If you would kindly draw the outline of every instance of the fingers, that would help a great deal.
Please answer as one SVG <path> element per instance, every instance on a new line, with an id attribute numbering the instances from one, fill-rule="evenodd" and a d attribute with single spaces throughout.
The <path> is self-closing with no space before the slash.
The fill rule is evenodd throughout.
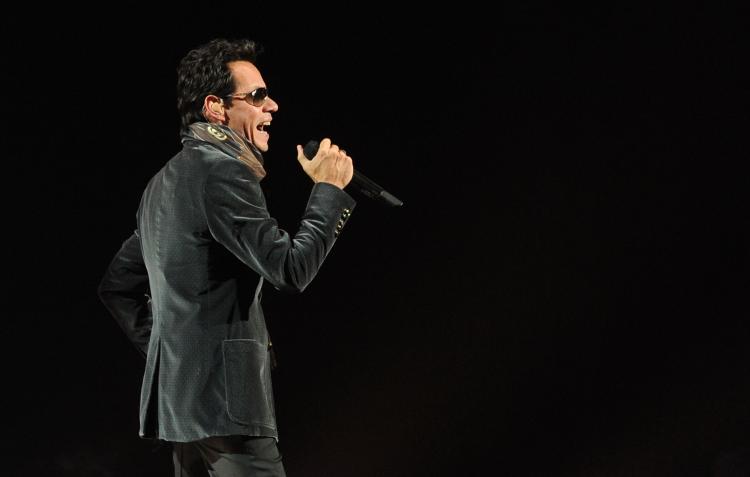
<path id="1" fill-rule="evenodd" d="M 328 152 L 331 147 L 331 140 L 328 138 L 323 138 L 320 143 L 318 150 L 316 154 L 316 157 L 320 156 L 324 156 Z"/>
<path id="2" fill-rule="evenodd" d="M 340 156 L 342 152 L 337 145 L 331 143 L 331 139 L 326 138 L 321 141 L 318 149 L 313 158 L 307 158 L 304 153 L 304 148 L 300 145 L 296 145 L 298 161 L 303 164 L 307 162 L 319 162 L 328 156 L 333 156 L 335 160 Z"/>
<path id="3" fill-rule="evenodd" d="M 336 161 L 347 154 L 344 150 L 340 149 L 338 145 L 332 143 L 331 138 L 323 138 L 319 144 L 319 147 L 313 159 L 317 160 L 321 160 L 325 157 L 332 156 Z M 298 146 L 298 151 L 300 150 L 300 146 Z"/>
<path id="4" fill-rule="evenodd" d="M 347 184 L 351 181 L 354 171 L 352 158 L 344 153 L 342 159 L 339 163 L 339 167 L 344 179 L 345 184 Z"/>

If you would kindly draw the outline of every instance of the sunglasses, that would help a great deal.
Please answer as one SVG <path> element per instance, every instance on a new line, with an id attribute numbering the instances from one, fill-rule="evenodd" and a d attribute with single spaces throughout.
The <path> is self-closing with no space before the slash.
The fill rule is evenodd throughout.
<path id="1" fill-rule="evenodd" d="M 264 87 L 259 87 L 253 91 L 246 93 L 241 93 L 228 95 L 227 98 L 235 98 L 242 99 L 254 106 L 258 107 L 262 106 L 268 97 L 268 89 Z"/>

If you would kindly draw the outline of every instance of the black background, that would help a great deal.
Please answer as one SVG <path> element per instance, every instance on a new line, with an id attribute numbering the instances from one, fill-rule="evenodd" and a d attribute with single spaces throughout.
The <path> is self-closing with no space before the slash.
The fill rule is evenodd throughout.
<path id="1" fill-rule="evenodd" d="M 358 168 L 406 203 L 391 210 L 357 195 L 358 206 L 324 267 L 304 294 L 287 297 L 267 286 L 263 301 L 280 363 L 274 378 L 282 451 L 289 476 L 748 476 L 750 409 L 748 297 L 747 147 L 749 81 L 745 12 L 722 8 L 673 11 L 604 7 L 593 10 L 535 7 L 524 4 L 481 11 L 460 5 L 407 17 L 397 8 L 357 6 L 357 12 L 270 13 L 264 4 L 240 4 L 154 16 L 148 9 L 122 6 L 110 14 L 82 11 L 8 13 L 4 45 L 6 245 L 6 311 L 4 315 L 3 475 L 118 476 L 171 475 L 170 450 L 137 438 L 138 397 L 143 364 L 96 297 L 96 286 L 112 256 L 135 227 L 135 211 L 145 182 L 179 149 L 174 83 L 177 62 L 188 50 L 214 37 L 252 38 L 266 47 L 258 65 L 277 102 L 264 184 L 271 212 L 285 229 L 294 231 L 312 185 L 295 160 L 294 145 L 329 136 L 351 153 Z"/>

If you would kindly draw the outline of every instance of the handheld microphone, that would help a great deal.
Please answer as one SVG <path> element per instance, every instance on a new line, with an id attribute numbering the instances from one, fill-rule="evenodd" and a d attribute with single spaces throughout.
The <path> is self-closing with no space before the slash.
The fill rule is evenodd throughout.
<path id="1" fill-rule="evenodd" d="M 402 206 L 403 202 L 385 190 L 380 186 L 356 170 L 354 170 L 353 177 L 351 182 L 359 192 L 368 197 L 379 201 L 389 206 Z M 313 159 L 319 148 L 319 141 L 311 140 L 303 147 L 303 154 L 309 159 Z"/>

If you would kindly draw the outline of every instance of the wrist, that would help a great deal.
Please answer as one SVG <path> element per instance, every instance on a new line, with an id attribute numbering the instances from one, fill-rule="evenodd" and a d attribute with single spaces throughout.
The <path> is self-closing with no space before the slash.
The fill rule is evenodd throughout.
<path id="1" fill-rule="evenodd" d="M 338 188 L 343 190 L 345 186 L 343 183 L 331 181 L 329 180 L 319 180 L 321 181 L 316 181 L 316 183 L 324 183 L 332 185 L 337 187 Z"/>

